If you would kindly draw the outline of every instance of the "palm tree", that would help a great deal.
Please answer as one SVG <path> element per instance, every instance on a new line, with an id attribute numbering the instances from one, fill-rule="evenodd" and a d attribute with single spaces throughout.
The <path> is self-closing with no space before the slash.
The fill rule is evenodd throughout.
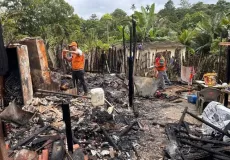
<path id="1" fill-rule="evenodd" d="M 210 51 L 211 46 L 214 41 L 219 35 L 222 32 L 223 28 L 222 23 L 221 25 L 222 17 L 222 13 L 218 13 L 213 17 L 206 17 L 197 24 L 196 31 L 199 33 L 196 39 L 196 51 L 202 53 L 206 53 Z"/>
<path id="2" fill-rule="evenodd" d="M 139 34 L 141 34 L 142 39 L 144 39 L 146 41 L 149 36 L 150 29 L 153 27 L 155 16 L 154 11 L 155 13 L 155 4 L 153 3 L 149 9 L 149 11 L 144 7 L 142 5 L 141 10 L 141 12 L 135 11 L 135 16 L 137 19 L 137 30 Z"/>
<path id="3" fill-rule="evenodd" d="M 228 30 L 229 28 L 230 30 L 230 13 L 226 14 L 224 14 L 223 18 L 224 17 L 221 21 L 221 23 L 224 29 Z"/>
<path id="4" fill-rule="evenodd" d="M 178 39 L 180 42 L 181 43 L 186 46 L 186 50 L 191 53 L 194 53 L 195 52 L 193 48 L 191 47 L 194 42 L 194 39 L 196 35 L 196 31 L 192 30 L 183 30 L 178 37 Z"/>

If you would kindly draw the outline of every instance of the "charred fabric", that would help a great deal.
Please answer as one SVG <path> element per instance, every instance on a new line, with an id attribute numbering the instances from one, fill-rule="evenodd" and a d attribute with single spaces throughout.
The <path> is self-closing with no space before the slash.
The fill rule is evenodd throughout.
<path id="1" fill-rule="evenodd" d="M 91 105 L 90 98 L 74 97 L 71 95 L 59 93 L 60 94 L 41 92 L 37 92 L 35 98 L 27 105 L 19 106 L 16 100 L 13 100 L 0 114 L 0 119 L 2 119 L 4 139 L 7 145 L 8 151 L 7 155 L 12 158 L 19 160 L 26 156 L 30 155 L 36 159 L 40 158 L 44 160 L 47 157 L 52 160 L 62 160 L 66 158 L 71 159 L 115 159 L 132 159 L 133 156 L 138 157 L 137 148 L 137 143 L 140 136 L 137 132 L 140 132 L 139 123 L 135 118 L 131 109 L 130 112 L 122 112 L 124 107 L 128 109 L 127 100 L 128 102 L 127 87 L 120 78 L 114 78 L 117 76 L 106 76 L 106 79 L 101 76 L 92 76 L 92 74 L 88 74 L 87 77 L 89 88 L 94 88 L 100 86 L 104 88 L 106 97 L 108 103 L 107 106 L 94 108 Z M 110 107 L 112 102 L 115 106 L 115 108 L 112 114 L 108 113 L 106 107 Z"/>

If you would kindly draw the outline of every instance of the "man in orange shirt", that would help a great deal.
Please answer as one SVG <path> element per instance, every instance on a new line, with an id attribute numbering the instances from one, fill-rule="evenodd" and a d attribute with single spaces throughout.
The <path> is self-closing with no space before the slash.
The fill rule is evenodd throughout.
<path id="1" fill-rule="evenodd" d="M 81 84 L 82 84 L 84 91 L 84 95 L 87 95 L 88 91 L 84 78 L 84 70 L 85 60 L 84 53 L 79 49 L 78 48 L 78 44 L 75 42 L 73 42 L 69 45 L 70 49 L 71 50 L 63 50 L 63 54 L 65 59 L 70 62 L 71 62 L 72 70 L 72 76 L 74 87 L 78 86 L 77 87 L 77 91 L 79 94 L 79 90 L 78 81 L 79 79 Z M 71 53 L 71 57 L 67 57 L 66 55 L 67 53 Z"/>
<path id="2" fill-rule="evenodd" d="M 164 92 L 165 90 L 165 80 L 170 86 L 171 84 L 171 83 L 169 79 L 168 78 L 166 71 L 166 63 L 165 58 L 160 54 L 162 53 L 157 53 L 155 63 L 155 68 L 157 69 L 158 73 L 158 78 L 160 79 L 159 84 L 159 88 L 163 90 Z"/>

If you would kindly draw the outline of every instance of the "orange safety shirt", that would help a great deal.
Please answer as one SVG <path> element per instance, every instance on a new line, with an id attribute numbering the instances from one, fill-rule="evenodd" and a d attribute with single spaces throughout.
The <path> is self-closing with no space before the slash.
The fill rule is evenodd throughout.
<path id="1" fill-rule="evenodd" d="M 74 71 L 80 70 L 84 70 L 85 62 L 85 56 L 83 52 L 82 55 L 76 54 L 72 54 L 72 58 L 70 59 L 69 60 L 66 56 L 66 53 L 64 53 L 65 58 L 69 61 L 71 62 L 72 66 L 72 70 L 76 70 Z"/>
<path id="2" fill-rule="evenodd" d="M 160 57 L 156 58 L 155 62 L 155 66 L 158 72 L 159 71 L 165 71 L 166 69 L 166 62 L 163 56 L 162 57 L 158 58 Z M 161 66 L 160 63 L 160 59 L 163 58 L 164 60 L 164 66 Z"/>
<path id="3" fill-rule="evenodd" d="M 76 54 L 72 54 L 72 70 L 84 70 L 85 60 L 84 54 L 82 52 L 82 55 Z"/>

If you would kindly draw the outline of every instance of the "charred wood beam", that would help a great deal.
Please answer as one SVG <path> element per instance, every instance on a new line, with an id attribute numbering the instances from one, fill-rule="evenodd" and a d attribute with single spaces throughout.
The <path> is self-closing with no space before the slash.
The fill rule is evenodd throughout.
<path id="1" fill-rule="evenodd" d="M 36 144 L 46 141 L 50 139 L 53 140 L 57 140 L 61 138 L 60 135 L 55 135 L 53 136 L 46 136 L 35 139 L 35 140 L 31 143 L 35 145 Z"/>
<path id="2" fill-rule="evenodd" d="M 135 121 L 132 123 L 122 131 L 119 135 L 119 137 L 121 137 L 127 134 L 132 128 L 136 123 L 137 125 L 137 121 Z"/>
<path id="3" fill-rule="evenodd" d="M 208 143 L 219 145 L 223 145 L 230 146 L 230 143 L 220 141 L 216 140 L 212 140 L 204 139 L 197 138 L 184 136 L 178 136 L 178 138 L 183 139 L 187 139 L 195 141 L 198 141 Z"/>
<path id="4" fill-rule="evenodd" d="M 111 144 L 118 152 L 119 148 L 117 145 L 109 135 L 104 128 L 101 127 L 101 129 L 104 135 L 107 139 L 110 144 Z"/>
<path id="5" fill-rule="evenodd" d="M 220 147 L 214 150 L 219 151 L 230 152 L 230 146 L 222 146 L 224 147 Z"/>
<path id="6" fill-rule="evenodd" d="M 23 145 L 27 143 L 37 136 L 38 135 L 46 130 L 50 128 L 50 125 L 46 125 L 48 126 L 43 126 L 45 127 L 41 128 L 37 131 L 31 135 L 27 138 L 25 138 L 25 139 L 21 141 L 16 145 L 11 148 L 10 149 L 10 150 L 14 150 L 18 148 L 18 147 Z"/>
<path id="7" fill-rule="evenodd" d="M 230 157 L 230 156 L 227 155 L 214 150 L 210 148 L 206 148 L 195 144 L 182 139 L 179 141 L 183 143 L 191 146 L 205 151 L 207 152 L 221 156 L 223 156 L 222 159 L 225 160 L 229 159 Z"/>
<path id="8" fill-rule="evenodd" d="M 91 98 L 89 97 L 83 96 L 71 94 L 58 92 L 45 90 L 39 89 L 38 89 L 34 92 L 47 93 L 59 95 L 61 95 L 73 97 L 78 97 Z"/>
<path id="9" fill-rule="evenodd" d="M 213 155 L 212 157 L 220 160 L 228 160 L 230 159 L 222 156 L 217 155 Z"/>
<path id="10" fill-rule="evenodd" d="M 178 130 L 180 130 L 180 128 L 183 122 L 188 109 L 188 107 L 186 107 L 183 112 L 178 124 L 177 129 Z"/>
<path id="11" fill-rule="evenodd" d="M 49 140 L 39 148 L 34 151 L 37 152 L 44 148 L 45 147 L 50 145 L 55 141 L 57 140 Z"/>

